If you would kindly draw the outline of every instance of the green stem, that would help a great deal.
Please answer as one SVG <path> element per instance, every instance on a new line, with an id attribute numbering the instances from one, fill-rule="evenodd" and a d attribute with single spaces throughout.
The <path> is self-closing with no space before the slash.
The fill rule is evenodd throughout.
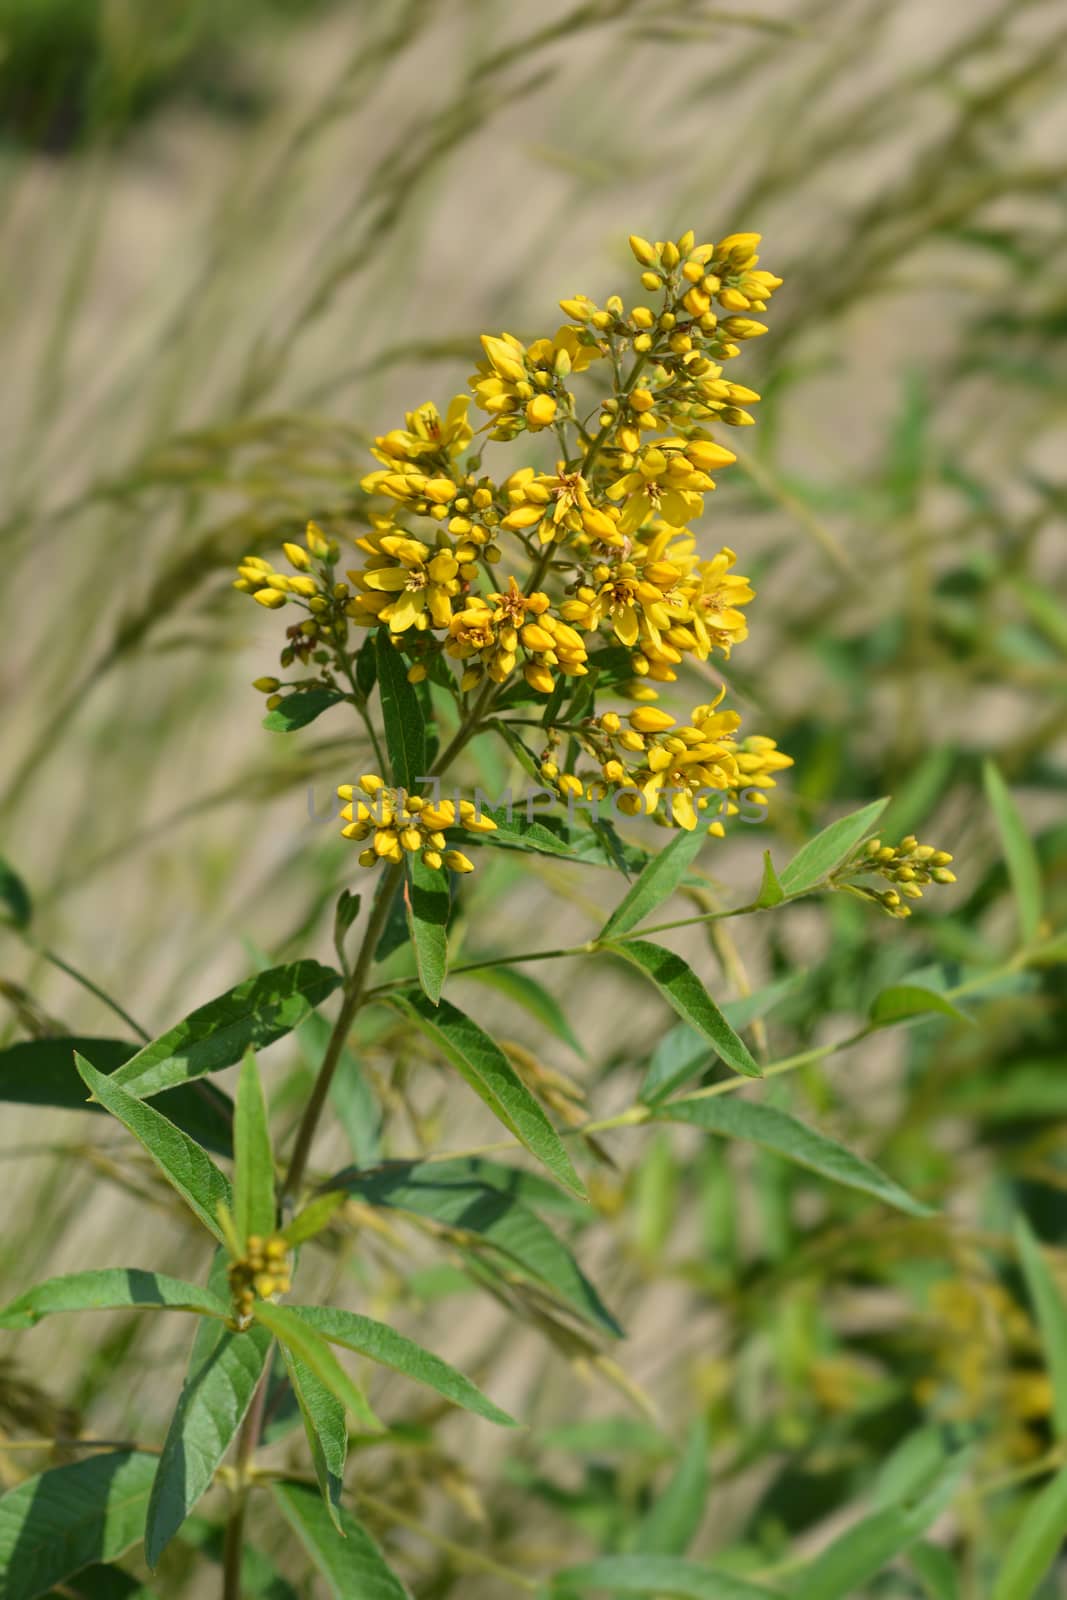
<path id="1" fill-rule="evenodd" d="M 135 1034 L 145 1043 L 150 1042 L 152 1036 L 111 996 L 86 975 L 67 962 L 51 950 L 29 941 L 31 947 L 46 961 L 64 973 L 99 1000 L 130 1027 Z"/>
<path id="2" fill-rule="evenodd" d="M 249 1488 L 249 1468 L 260 1438 L 270 1378 L 271 1364 L 269 1349 L 265 1365 L 239 1436 L 236 1460 L 236 1481 L 233 1491 L 230 1514 L 226 1526 L 224 1547 L 222 1600 L 241 1600 L 241 1570 Z"/>

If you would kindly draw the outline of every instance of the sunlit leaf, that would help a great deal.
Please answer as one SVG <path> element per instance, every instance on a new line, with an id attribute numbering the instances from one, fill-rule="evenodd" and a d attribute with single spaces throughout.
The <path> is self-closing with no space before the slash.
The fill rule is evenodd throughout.
<path id="1" fill-rule="evenodd" d="M 113 1561 L 141 1539 L 149 1494 L 158 1462 L 153 1454 L 124 1450 L 98 1454 L 46 1470 L 23 1481 L 0 1498 L 0 1594 L 4 1600 L 34 1600 L 93 1563 Z"/>
<path id="2" fill-rule="evenodd" d="M 339 1511 L 341 1534 L 335 1528 L 318 1492 L 302 1484 L 276 1481 L 272 1486 L 272 1492 L 280 1508 L 327 1583 L 334 1600 L 403 1600 L 411 1600 L 408 1591 L 392 1571 L 374 1540 L 362 1525 L 344 1508 Z"/>
<path id="3" fill-rule="evenodd" d="M 335 1527 L 341 1532 L 340 1518 L 348 1445 L 348 1434 L 345 1406 L 307 1365 L 283 1346 L 282 1350 L 287 1372 L 300 1410 L 323 1502 Z"/>
<path id="4" fill-rule="evenodd" d="M 706 832 L 698 828 L 690 831 L 680 830 L 666 846 L 650 859 L 630 889 L 605 923 L 598 937 L 599 941 L 607 941 L 635 927 L 671 895 L 684 879 L 691 864 L 707 840 Z"/>
<path id="5" fill-rule="evenodd" d="M 383 1432 L 383 1426 L 372 1410 L 362 1390 L 341 1365 L 328 1344 L 303 1316 L 302 1309 L 257 1300 L 253 1312 L 255 1319 L 276 1336 L 292 1355 L 307 1366 L 318 1380 L 344 1405 L 367 1432 Z"/>
<path id="6" fill-rule="evenodd" d="M 275 1220 L 274 1167 L 266 1104 L 254 1052 L 249 1050 L 242 1065 L 236 1097 L 234 1193 L 233 1206 L 235 1226 L 243 1249 L 251 1235 L 265 1238 L 273 1232 Z"/>
<path id="7" fill-rule="evenodd" d="M 269 731 L 282 732 L 294 731 L 309 724 L 345 697 L 339 692 L 319 687 L 315 687 L 286 694 L 281 704 L 267 714 L 263 720 L 263 727 Z"/>
<path id="8" fill-rule="evenodd" d="M 735 1071 L 748 1076 L 760 1076 L 761 1069 L 744 1044 L 683 958 L 675 953 L 648 941 L 631 939 L 603 946 L 641 970 L 655 985 L 664 998 L 683 1019 L 709 1040 L 723 1061 Z"/>
<path id="9" fill-rule="evenodd" d="M 447 929 L 450 911 L 450 896 L 448 876 L 444 869 L 434 869 L 427 866 L 415 855 L 409 855 L 406 860 L 408 877 L 404 887 L 404 903 L 415 962 L 416 971 L 422 990 L 433 1004 L 438 1004 L 447 970 Z"/>
<path id="10" fill-rule="evenodd" d="M 983 778 L 987 797 L 996 822 L 1014 894 L 1020 927 L 1024 940 L 1031 941 L 1035 938 L 1041 921 L 1043 905 L 1041 870 L 1036 851 L 1012 795 L 997 766 L 990 758 L 983 765 Z"/>
<path id="11" fill-rule="evenodd" d="M 31 1328 L 44 1317 L 63 1312 L 136 1308 L 184 1311 L 224 1319 L 230 1315 L 230 1306 L 208 1289 L 161 1274 L 136 1268 L 113 1268 L 80 1272 L 51 1279 L 20 1295 L 0 1311 L 0 1328 Z"/>
<path id="12" fill-rule="evenodd" d="M 873 829 L 889 802 L 887 796 L 833 823 L 805 844 L 779 876 L 780 886 L 787 896 L 801 895 L 820 883 L 851 854 L 854 849 Z"/>
<path id="13" fill-rule="evenodd" d="M 394 783 L 410 793 L 422 792 L 418 780 L 427 774 L 426 737 L 424 717 L 414 688 L 407 678 L 408 666 L 400 652 L 391 641 L 388 630 L 383 627 L 376 634 L 376 657 L 378 682 L 386 744 Z"/>

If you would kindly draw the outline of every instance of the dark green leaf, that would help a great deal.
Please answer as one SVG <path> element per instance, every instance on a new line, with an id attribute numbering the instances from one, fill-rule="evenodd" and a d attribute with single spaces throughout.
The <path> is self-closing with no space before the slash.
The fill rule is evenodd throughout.
<path id="1" fill-rule="evenodd" d="M 803 847 L 779 876 L 780 886 L 786 895 L 793 896 L 803 894 L 820 883 L 852 853 L 855 848 L 873 829 L 889 802 L 887 796 L 831 824 Z"/>
<path id="2" fill-rule="evenodd" d="M 1015 1241 L 1030 1296 L 1036 1315 L 1046 1365 L 1053 1390 L 1053 1406 L 1056 1434 L 1060 1440 L 1067 1440 L 1067 1306 L 1046 1262 L 1039 1243 L 1025 1219 L 1021 1215 L 1016 1224 Z"/>
<path id="3" fill-rule="evenodd" d="M 748 1050 L 682 957 L 665 948 L 644 940 L 631 939 L 603 947 L 629 962 L 651 979 L 665 999 L 680 1016 L 709 1040 L 723 1061 L 735 1071 L 748 1076 L 759 1076 L 762 1071 Z"/>
<path id="4" fill-rule="evenodd" d="M 80 1056 L 75 1056 L 78 1071 L 97 1100 L 137 1138 L 162 1173 L 209 1231 L 221 1242 L 223 1238 L 218 1219 L 220 1203 L 232 1212 L 232 1197 L 229 1183 L 207 1154 L 191 1139 L 158 1111 L 129 1094 L 112 1079 L 98 1072 Z"/>
<path id="5" fill-rule="evenodd" d="M 387 629 L 382 628 L 377 632 L 376 654 L 378 681 L 386 744 L 394 783 L 410 793 L 420 793 L 419 779 L 427 774 L 425 721 L 415 690 L 407 678 L 408 666 L 400 652 L 392 643 Z"/>
<path id="6" fill-rule="evenodd" d="M 250 1049 L 245 1056 L 238 1083 L 235 1124 L 234 1219 L 238 1237 L 244 1249 L 250 1236 L 265 1238 L 273 1232 L 275 1222 L 274 1165 L 266 1104 L 254 1052 Z"/>
<path id="7" fill-rule="evenodd" d="M 50 1591 L 48 1600 L 153 1600 L 153 1591 L 117 1566 L 95 1564 L 84 1569 L 59 1589 Z"/>
<path id="8" fill-rule="evenodd" d="M 154 1569 L 164 1549 L 214 1479 L 215 1472 L 238 1431 L 265 1367 L 271 1336 L 256 1325 L 241 1333 L 206 1323 L 198 1330 L 183 1388 L 166 1437 L 152 1490 L 145 1529 L 145 1554 L 150 1567 Z"/>
<path id="9" fill-rule="evenodd" d="M 292 1355 L 305 1364 L 319 1381 L 355 1416 L 366 1431 L 378 1433 L 384 1431 L 383 1426 L 372 1410 L 362 1390 L 341 1365 L 328 1344 L 309 1324 L 298 1309 L 257 1300 L 253 1312 L 255 1319 L 276 1336 Z"/>
<path id="10" fill-rule="evenodd" d="M 304 1306 L 291 1308 L 326 1339 L 426 1385 L 456 1404 L 497 1424 L 514 1426 L 514 1419 L 495 1405 L 465 1376 L 443 1360 L 386 1325 L 361 1315 L 333 1307 Z"/>
<path id="11" fill-rule="evenodd" d="M 51 1279 L 17 1297 L 0 1312 L 0 1328 L 30 1328 L 46 1316 L 67 1311 L 110 1310 L 130 1307 L 180 1310 L 225 1319 L 231 1314 L 229 1304 L 207 1289 L 161 1274 L 134 1268 L 114 1268 L 80 1272 Z"/>
<path id="12" fill-rule="evenodd" d="M 115 1082 L 142 1100 L 190 1079 L 231 1066 L 242 1058 L 248 1048 L 262 1049 L 287 1034 L 343 982 L 340 973 L 311 959 L 257 974 L 199 1008 L 158 1039 L 147 1045 L 115 1072 Z"/>
<path id="13" fill-rule="evenodd" d="M 149 1494 L 157 1463 L 155 1455 L 125 1450 L 96 1455 L 47 1470 L 29 1478 L 0 1498 L 0 1600 L 34 1600 L 90 1565 L 114 1560 L 141 1539 Z"/>
<path id="14" fill-rule="evenodd" d="M 433 869 L 423 864 L 417 856 L 407 855 L 407 879 L 404 885 L 404 904 L 419 983 L 429 1000 L 435 1005 L 439 1002 L 447 968 L 447 929 L 451 905 L 448 875 L 444 869 Z"/>
<path id="15" fill-rule="evenodd" d="M 272 1484 L 272 1491 L 280 1508 L 325 1579 L 335 1600 L 411 1600 L 408 1591 L 388 1566 L 378 1546 L 361 1524 L 344 1509 L 339 1512 L 343 1537 L 334 1528 L 327 1510 L 316 1491 L 302 1484 L 282 1482 Z"/>
<path id="16" fill-rule="evenodd" d="M 306 726 L 345 697 L 337 691 L 317 687 L 304 690 L 298 690 L 287 694 L 281 704 L 267 714 L 263 721 L 263 727 L 269 731 L 290 732 Z"/>
<path id="17" fill-rule="evenodd" d="M 1035 938 L 1041 921 L 1043 900 L 1040 864 L 1034 847 L 1013 797 L 995 763 L 989 758 L 982 769 L 987 797 L 995 818 L 1015 898 L 1021 932 L 1027 943 Z"/>
<path id="18" fill-rule="evenodd" d="M 137 1045 L 112 1038 L 65 1036 L 21 1041 L 0 1052 L 0 1101 L 103 1113 L 102 1107 L 86 1100 L 84 1086 L 75 1065 L 75 1052 L 91 1060 L 98 1070 L 110 1074 L 137 1053 Z M 218 1085 L 195 1083 L 165 1092 L 157 1109 L 206 1148 L 223 1155 L 232 1155 L 232 1101 Z"/>
<path id="19" fill-rule="evenodd" d="M 662 1494 L 639 1524 L 633 1539 L 633 1549 L 640 1554 L 684 1556 L 702 1521 L 708 1494 L 709 1478 L 707 1465 L 708 1441 L 706 1424 L 699 1418 L 690 1427 L 684 1451 L 673 1475 Z"/>
<path id="20" fill-rule="evenodd" d="M 614 1336 L 621 1336 L 621 1329 L 580 1269 L 571 1253 L 540 1218 L 500 1182 L 489 1183 L 471 1175 L 466 1163 L 440 1162 L 388 1163 L 367 1173 L 352 1170 L 330 1179 L 331 1187 L 342 1186 L 354 1197 L 368 1204 L 405 1210 L 486 1243 L 529 1278 L 553 1292 L 566 1305 Z M 527 1175 L 515 1173 L 516 1180 Z"/>
<path id="21" fill-rule="evenodd" d="M 30 894 L 21 878 L 4 858 L 0 855 L 0 925 L 5 923 L 21 931 L 28 927 L 32 919 L 33 909 Z"/>
<path id="22" fill-rule="evenodd" d="M 691 864 L 706 841 L 706 831 L 697 828 L 690 831 L 680 830 L 671 841 L 649 861 L 626 895 L 608 919 L 598 936 L 598 940 L 607 941 L 633 928 L 672 895 L 684 878 Z"/>
<path id="23" fill-rule="evenodd" d="M 697 1563 L 670 1555 L 635 1555 L 606 1556 L 565 1570 L 555 1575 L 554 1584 L 557 1589 L 608 1590 L 613 1597 L 647 1596 L 654 1600 L 741 1600 L 778 1600 L 775 1591 L 760 1587 L 727 1573 L 715 1571 Z"/>
<path id="24" fill-rule="evenodd" d="M 489 967 L 463 974 L 464 977 L 481 983 L 500 992 L 521 1006 L 559 1040 L 584 1057 L 585 1052 L 573 1031 L 558 1001 L 540 984 L 518 969 L 505 965 Z"/>
<path id="25" fill-rule="evenodd" d="M 421 1029 L 435 1044 L 501 1122 L 566 1187 L 580 1196 L 585 1192 L 561 1140 L 540 1105 L 497 1045 L 474 1021 L 445 1000 L 436 1008 L 420 993 L 409 991 L 394 996 L 390 1001 Z"/>
<path id="26" fill-rule="evenodd" d="M 933 1214 L 875 1166 L 782 1110 L 729 1093 L 657 1104 L 653 1112 L 655 1119 L 689 1123 L 724 1137 L 744 1139 L 797 1164 L 834 1183 L 862 1191 L 913 1216 L 928 1216 Z"/>
<path id="27" fill-rule="evenodd" d="M 341 1512 L 348 1439 L 345 1407 L 307 1365 L 283 1346 L 283 1354 L 290 1381 L 299 1406 L 323 1502 L 336 1529 L 341 1532 Z"/>

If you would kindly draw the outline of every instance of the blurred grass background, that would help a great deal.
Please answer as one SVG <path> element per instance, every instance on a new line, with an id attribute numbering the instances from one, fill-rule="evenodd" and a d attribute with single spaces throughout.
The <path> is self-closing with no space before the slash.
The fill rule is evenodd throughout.
<path id="1" fill-rule="evenodd" d="M 310 514 L 337 532 L 359 525 L 367 439 L 427 397 L 444 403 L 470 372 L 479 331 L 552 332 L 561 295 L 637 292 L 625 236 L 761 230 L 765 263 L 787 279 L 740 378 L 763 391 L 758 424 L 708 508 L 708 540 L 735 546 L 758 589 L 750 639 L 726 673 L 747 718 L 797 757 L 765 828 L 706 853 L 725 895 L 752 890 L 762 847 L 787 852 L 836 812 L 892 792 L 893 824 L 954 852 L 960 884 L 901 927 L 843 899 L 681 942 L 718 993 L 737 996 L 805 967 L 757 1040 L 774 1060 L 849 1035 L 879 986 L 919 968 L 973 988 L 978 1028 L 942 1021 L 870 1041 L 795 1076 L 800 1105 L 946 1210 L 949 1222 L 901 1224 L 810 1190 L 776 1164 L 641 1134 L 619 1136 L 580 1255 L 632 1334 L 618 1359 L 660 1409 L 644 1424 L 621 1394 L 560 1368 L 535 1331 L 509 1341 L 492 1303 L 431 1272 L 404 1290 L 405 1257 L 372 1234 L 320 1262 L 324 1283 L 403 1319 L 536 1422 L 495 1483 L 496 1442 L 449 1421 L 449 1462 L 416 1444 L 392 1469 L 397 1503 L 518 1565 L 550 1563 L 622 1537 L 696 1407 L 712 1425 L 716 1500 L 698 1549 L 727 1549 L 759 1571 L 819 1541 L 886 1452 L 925 1413 L 982 1426 L 992 1472 L 1022 1473 L 1049 1448 L 1039 1349 L 1004 1234 L 1022 1204 L 1050 1247 L 1067 1247 L 1067 1036 L 1061 967 L 1021 969 L 1012 898 L 979 774 L 994 753 L 1032 826 L 1046 877 L 1046 934 L 1062 927 L 1067 873 L 1067 548 L 1063 533 L 1067 304 L 1067 18 L 1055 0 L 773 0 L 712 6 L 699 0 L 394 0 L 389 4 L 0 0 L 0 324 L 3 342 L 0 848 L 33 886 L 40 939 L 112 991 L 153 1034 L 251 969 L 250 940 L 274 959 L 329 952 L 330 906 L 352 863 L 333 826 L 308 818 L 359 759 L 347 729 L 328 720 L 291 739 L 263 733 L 250 679 L 273 668 L 276 630 L 229 589 L 235 559 L 293 536 Z M 12 1208 L 0 1255 L 4 1296 L 51 1272 L 127 1260 L 195 1274 L 200 1250 L 123 1139 L 72 1113 L 12 1110 L 0 1154 Z M 118 1318 L 48 1328 L 4 1351 L 6 1428 L 45 1432 L 55 1406 L 91 1435 L 158 1437 L 185 1346 L 183 1329 Z M 485 988 L 460 990 L 460 1001 L 580 1079 L 605 1114 L 625 1104 L 667 1020 L 617 969 L 551 973 L 596 1067 L 584 1066 Z M 539 926 L 588 937 L 610 890 L 603 877 L 503 864 L 471 886 L 467 949 L 525 949 Z M 393 1113 L 390 1154 L 494 1137 L 471 1101 L 432 1075 L 409 1097 L 406 1063 L 368 1037 L 367 1066 Z M 114 1033 L 114 1017 L 1 929 L 6 1042 L 58 1019 L 69 1031 Z M 965 1504 L 951 1527 L 965 1599 L 979 1596 L 1017 1506 L 1007 1491 Z M 453 1558 L 401 1541 L 418 1596 L 501 1593 L 492 1580 L 458 1580 Z M 268 1057 L 283 1131 L 308 1071 L 285 1044 Z M 923 1594 L 903 1570 L 871 1595 Z M 393 1383 L 381 1403 L 420 1413 Z M 120 1357 L 134 1362 L 118 1393 L 109 1378 Z M 186 1591 L 177 1554 L 166 1594 Z M 26 1459 L 0 1451 L 10 1481 Z M 358 1480 L 380 1483 L 372 1454 Z"/>

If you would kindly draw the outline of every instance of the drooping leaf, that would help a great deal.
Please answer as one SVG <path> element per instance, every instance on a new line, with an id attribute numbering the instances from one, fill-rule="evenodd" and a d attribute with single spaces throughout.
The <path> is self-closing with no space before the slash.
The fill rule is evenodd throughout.
<path id="1" fill-rule="evenodd" d="M 301 1414 L 323 1503 L 335 1528 L 341 1533 L 341 1510 L 348 1445 L 348 1433 L 345 1407 L 308 1366 L 283 1346 L 283 1356 L 288 1374 Z"/>
<path id="2" fill-rule="evenodd" d="M 123 1450 L 94 1455 L 50 1469 L 27 1479 L 0 1498 L 0 1600 L 35 1600 L 93 1563 L 114 1561 L 141 1538 L 149 1493 L 156 1468 L 156 1456 L 144 1452 Z"/>
<path id="3" fill-rule="evenodd" d="M 785 898 L 785 892 L 779 879 L 769 850 L 763 852 L 763 868 L 761 882 L 755 905 L 761 909 L 768 909 L 782 903 Z"/>
<path id="4" fill-rule="evenodd" d="M 288 1033 L 343 982 L 340 973 L 311 959 L 261 972 L 200 1007 L 158 1039 L 143 1048 L 115 1072 L 115 1082 L 139 1098 L 147 1098 L 173 1086 L 237 1063 L 248 1048 L 262 1049 Z"/>
<path id="5" fill-rule="evenodd" d="M 954 1020 L 970 1023 L 971 1019 L 945 996 L 922 985 L 910 983 L 899 983 L 885 988 L 876 996 L 870 1007 L 871 1020 L 882 1027 L 900 1021 L 924 1015 L 944 1015 Z"/>
<path id="6" fill-rule="evenodd" d="M 432 1004 L 438 1004 L 447 970 L 447 930 L 451 904 L 448 876 L 444 869 L 434 869 L 427 866 L 415 855 L 407 855 L 407 880 L 404 886 L 404 904 L 419 984 Z"/>
<path id="7" fill-rule="evenodd" d="M 254 1052 L 250 1049 L 245 1056 L 238 1083 L 235 1124 L 234 1219 L 238 1237 L 244 1249 L 250 1236 L 265 1238 L 273 1232 L 275 1221 L 274 1165 L 265 1098 Z"/>
<path id="8" fill-rule="evenodd" d="M 420 793 L 419 779 L 427 774 L 426 733 L 424 718 L 414 687 L 407 679 L 408 667 L 399 651 L 392 643 L 387 628 L 380 628 L 376 637 L 377 673 L 386 744 L 394 783 L 411 793 Z"/>
<path id="9" fill-rule="evenodd" d="M 26 885 L 10 864 L 0 855 L 0 926 L 4 923 L 21 931 L 29 927 L 33 912 L 32 900 Z"/>
<path id="10" fill-rule="evenodd" d="M 465 978 L 481 983 L 498 991 L 521 1006 L 559 1040 L 566 1044 L 578 1054 L 584 1056 L 585 1052 L 557 1000 L 539 983 L 517 968 L 504 965 L 489 967 L 463 974 Z"/>
<path id="11" fill-rule="evenodd" d="M 229 1305 L 209 1289 L 161 1274 L 136 1268 L 114 1268 L 80 1272 L 51 1279 L 20 1295 L 0 1311 L 0 1327 L 13 1329 L 30 1328 L 46 1316 L 64 1312 L 132 1308 L 151 1308 L 184 1311 L 225 1320 L 231 1314 Z"/>
<path id="12" fill-rule="evenodd" d="M 343 1507 L 339 1514 L 343 1537 L 334 1528 L 327 1510 L 316 1491 L 302 1484 L 276 1481 L 272 1486 L 272 1492 L 281 1510 L 325 1579 L 335 1600 L 407 1600 L 411 1600 L 408 1591 L 388 1566 L 378 1546 L 363 1526 Z"/>
<path id="13" fill-rule="evenodd" d="M 737 1600 L 777 1600 L 775 1592 L 734 1576 L 676 1556 L 652 1554 L 606 1556 L 555 1574 L 554 1585 L 557 1592 L 566 1590 L 609 1591 L 612 1597 L 647 1596 L 652 1600 Z"/>
<path id="14" fill-rule="evenodd" d="M 633 1538 L 633 1549 L 640 1554 L 684 1556 L 696 1533 L 703 1517 L 709 1489 L 707 1428 L 703 1419 L 697 1419 L 690 1427 L 682 1456 L 666 1488 L 640 1522 Z"/>
<path id="15" fill-rule="evenodd" d="M 328 1341 L 340 1345 L 429 1387 L 454 1403 L 492 1422 L 507 1426 L 516 1426 L 514 1419 L 495 1405 L 468 1379 L 451 1365 L 385 1324 L 342 1309 L 323 1306 L 302 1306 L 291 1308 Z"/>
<path id="16" fill-rule="evenodd" d="M 653 1112 L 655 1119 L 688 1123 L 724 1137 L 747 1140 L 813 1172 L 831 1182 L 864 1192 L 912 1216 L 931 1216 L 931 1209 L 917 1201 L 878 1168 L 781 1109 L 729 1094 L 689 1098 L 657 1104 Z"/>
<path id="17" fill-rule="evenodd" d="M 1053 1391 L 1053 1409 L 1056 1436 L 1061 1440 L 1067 1440 L 1067 1305 L 1047 1265 L 1038 1242 L 1025 1219 L 1020 1215 L 1015 1227 L 1015 1242 L 1036 1316 L 1045 1360 Z"/>
<path id="18" fill-rule="evenodd" d="M 650 978 L 668 1003 L 683 1019 L 707 1038 L 724 1062 L 736 1072 L 749 1076 L 759 1076 L 762 1070 L 684 959 L 670 950 L 644 940 L 629 939 L 604 947 L 632 964 Z"/>
<path id="19" fill-rule="evenodd" d="M 204 1323 L 197 1332 L 184 1384 L 163 1445 L 145 1524 L 145 1555 L 150 1567 L 154 1569 L 164 1549 L 213 1480 L 216 1470 L 237 1433 L 263 1373 L 271 1343 L 268 1331 L 254 1325 L 242 1333 Z"/>
<path id="20" fill-rule="evenodd" d="M 223 1237 L 218 1220 L 219 1202 L 232 1211 L 232 1199 L 229 1182 L 207 1154 L 190 1138 L 153 1107 L 135 1098 L 80 1056 L 75 1056 L 78 1071 L 97 1100 L 136 1137 L 163 1175 L 208 1230 L 221 1242 Z"/>
<path id="21" fill-rule="evenodd" d="M 290 732 L 305 727 L 345 697 L 339 692 L 321 687 L 314 687 L 289 693 L 283 699 L 281 704 L 267 714 L 263 720 L 263 727 L 269 731 Z"/>
<path id="22" fill-rule="evenodd" d="M 666 847 L 652 857 L 630 889 L 608 919 L 598 936 L 599 941 L 607 941 L 635 927 L 671 895 L 683 880 L 691 864 L 706 841 L 706 832 L 698 828 L 690 831 L 680 830 Z"/>
<path id="23" fill-rule="evenodd" d="M 138 1052 L 136 1044 L 106 1037 L 56 1036 L 17 1042 L 0 1052 L 0 1101 L 103 1113 L 103 1107 L 86 1099 L 84 1085 L 75 1066 L 75 1052 L 84 1056 L 109 1075 Z M 157 1108 L 199 1143 L 219 1154 L 232 1155 L 233 1102 L 218 1085 L 196 1083 L 165 1092 Z"/>
<path id="24" fill-rule="evenodd" d="M 483 1241 L 534 1282 L 550 1290 L 565 1305 L 617 1338 L 623 1332 L 564 1244 L 532 1209 L 500 1183 L 489 1183 L 471 1175 L 465 1164 L 447 1162 L 387 1163 L 367 1173 L 354 1170 L 338 1174 L 329 1181 L 365 1203 L 408 1211 L 445 1227 L 471 1235 L 473 1242 Z"/>
<path id="25" fill-rule="evenodd" d="M 819 883 L 848 857 L 853 850 L 873 829 L 889 802 L 887 796 L 834 822 L 805 844 L 779 876 L 780 886 L 787 896 L 801 895 Z"/>
<path id="26" fill-rule="evenodd" d="M 277 1305 L 267 1301 L 257 1301 L 253 1311 L 254 1319 L 271 1332 L 288 1351 L 310 1369 L 313 1374 L 344 1406 L 359 1422 L 366 1431 L 377 1433 L 384 1431 L 383 1425 L 373 1412 L 361 1388 L 343 1368 L 327 1342 L 306 1320 L 299 1309 L 286 1305 Z"/>
<path id="27" fill-rule="evenodd" d="M 419 992 L 405 990 L 390 1001 L 431 1039 L 506 1128 L 566 1187 L 580 1196 L 585 1192 L 558 1134 L 536 1099 L 497 1045 L 474 1021 L 446 1000 L 436 1008 Z"/>
<path id="28" fill-rule="evenodd" d="M 1029 942 L 1035 938 L 1041 921 L 1043 906 L 1041 870 L 1036 851 L 1011 793 L 994 761 L 987 759 L 983 768 L 983 778 L 987 797 L 996 822 L 1013 890 L 1022 937 Z"/>

